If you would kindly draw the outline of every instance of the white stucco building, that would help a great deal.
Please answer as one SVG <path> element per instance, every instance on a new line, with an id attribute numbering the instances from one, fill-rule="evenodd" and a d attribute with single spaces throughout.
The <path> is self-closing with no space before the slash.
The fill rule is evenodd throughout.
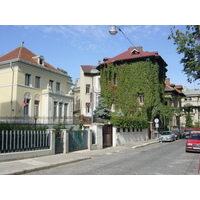
<path id="1" fill-rule="evenodd" d="M 71 78 L 68 74 L 64 73 L 50 65 L 49 63 L 45 62 L 44 56 L 36 55 L 22 45 L 10 52 L 0 57 L 0 121 L 7 122 L 32 122 L 37 120 L 37 123 L 53 124 L 56 123 L 73 123 L 73 97 L 70 93 L 72 82 Z"/>

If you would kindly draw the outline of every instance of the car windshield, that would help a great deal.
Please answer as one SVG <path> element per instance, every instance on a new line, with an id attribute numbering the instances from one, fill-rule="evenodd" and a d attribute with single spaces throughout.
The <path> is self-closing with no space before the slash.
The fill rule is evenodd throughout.
<path id="1" fill-rule="evenodd" d="M 189 139 L 195 139 L 200 140 L 200 134 L 191 134 L 189 137 Z"/>
<path id="2" fill-rule="evenodd" d="M 172 133 L 170 132 L 162 132 L 161 135 L 170 135 Z"/>

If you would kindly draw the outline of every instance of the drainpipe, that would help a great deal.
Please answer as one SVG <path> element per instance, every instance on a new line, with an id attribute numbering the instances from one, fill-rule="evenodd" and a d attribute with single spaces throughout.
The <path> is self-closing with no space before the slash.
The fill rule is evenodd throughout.
<path id="1" fill-rule="evenodd" d="M 12 62 L 10 62 L 10 67 L 12 71 L 12 79 L 11 92 L 11 101 L 10 99 L 11 107 L 11 116 L 10 114 L 12 120 L 13 105 L 13 90 L 14 76 L 14 70 L 12 64 Z"/>

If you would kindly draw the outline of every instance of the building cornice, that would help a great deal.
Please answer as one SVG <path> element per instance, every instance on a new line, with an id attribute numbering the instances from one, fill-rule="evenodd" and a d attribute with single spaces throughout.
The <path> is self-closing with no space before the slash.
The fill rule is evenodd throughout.
<path id="1" fill-rule="evenodd" d="M 14 59 L 8 60 L 0 62 L 0 65 L 3 65 L 15 62 L 20 62 L 36 67 L 40 69 L 42 69 L 53 72 L 54 73 L 64 76 L 71 79 L 72 78 L 68 75 L 61 72 L 58 72 L 51 69 L 45 67 L 45 66 L 37 64 L 27 61 L 26 61 L 22 59 L 16 58 Z M 73 83 L 68 81 L 69 85 L 71 83 L 73 86 Z"/>

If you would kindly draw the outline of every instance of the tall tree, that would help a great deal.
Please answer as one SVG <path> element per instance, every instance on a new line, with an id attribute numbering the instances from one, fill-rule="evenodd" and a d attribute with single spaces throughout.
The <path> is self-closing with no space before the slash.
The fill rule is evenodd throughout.
<path id="1" fill-rule="evenodd" d="M 192 82 L 198 79 L 200 79 L 200 25 L 186 25 L 186 29 L 184 33 L 182 30 L 180 30 L 175 28 L 175 26 L 171 29 L 171 33 L 168 38 L 169 39 L 174 39 L 174 44 L 177 45 L 177 53 L 179 54 L 183 54 L 183 58 L 179 62 L 183 64 L 183 71 L 188 77 L 188 82 Z"/>
<path id="2" fill-rule="evenodd" d="M 103 123 L 107 123 L 110 118 L 112 117 L 110 113 L 112 112 L 107 108 L 109 107 L 105 104 L 105 100 L 101 97 L 100 96 L 98 106 L 94 112 L 94 116 L 99 118 L 98 122 Z"/>

